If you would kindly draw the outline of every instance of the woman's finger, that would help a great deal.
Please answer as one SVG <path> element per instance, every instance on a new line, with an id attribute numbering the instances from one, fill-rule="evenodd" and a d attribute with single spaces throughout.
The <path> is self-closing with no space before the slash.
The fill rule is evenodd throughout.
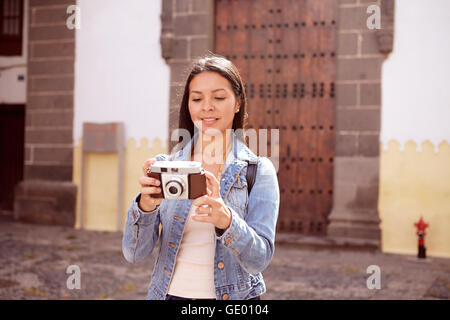
<path id="1" fill-rule="evenodd" d="M 211 192 L 211 196 L 214 197 L 218 197 L 220 194 L 220 186 L 219 182 L 215 176 L 210 172 L 206 170 L 204 170 L 206 178 L 207 186 L 207 190 L 208 188 Z"/>
<path id="2" fill-rule="evenodd" d="M 198 198 L 197 198 L 193 201 L 193 205 L 199 207 L 203 205 L 208 205 L 214 208 L 217 204 L 217 201 L 207 195 L 205 195 Z"/>
<path id="3" fill-rule="evenodd" d="M 141 188 L 141 193 L 144 194 L 157 194 L 161 192 L 161 188 L 157 187 L 145 187 Z"/>
<path id="4" fill-rule="evenodd" d="M 144 176 L 141 176 L 139 179 L 139 181 L 140 185 L 144 187 L 145 186 L 160 186 L 160 181 L 157 179 Z"/>
<path id="5" fill-rule="evenodd" d="M 196 207 L 195 213 L 198 214 L 206 214 L 208 215 L 212 213 L 211 206 L 201 206 L 197 208 Z"/>
<path id="6" fill-rule="evenodd" d="M 150 166 L 156 162 L 156 159 L 154 158 L 150 158 L 146 160 L 143 165 L 142 168 L 144 175 L 146 175 L 147 171 L 147 170 Z"/>

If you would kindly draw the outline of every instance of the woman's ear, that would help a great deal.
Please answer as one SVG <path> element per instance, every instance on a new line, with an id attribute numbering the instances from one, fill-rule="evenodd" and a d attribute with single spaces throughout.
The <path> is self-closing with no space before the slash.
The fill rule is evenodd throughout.
<path id="1" fill-rule="evenodd" d="M 237 101 L 235 108 L 235 113 L 238 113 L 240 109 L 240 101 Z"/>

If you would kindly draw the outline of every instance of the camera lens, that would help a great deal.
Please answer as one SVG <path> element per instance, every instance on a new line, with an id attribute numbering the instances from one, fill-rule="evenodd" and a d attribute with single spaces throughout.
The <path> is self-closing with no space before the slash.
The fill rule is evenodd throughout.
<path id="1" fill-rule="evenodd" d="M 171 197 L 176 197 L 180 196 L 183 192 L 183 186 L 179 180 L 178 178 L 173 178 L 169 181 L 168 181 L 165 187 L 165 190 L 167 190 Z"/>
<path id="2" fill-rule="evenodd" d="M 170 186 L 172 187 L 169 187 L 169 192 L 173 195 L 177 194 L 178 193 L 178 189 L 174 186 Z"/>

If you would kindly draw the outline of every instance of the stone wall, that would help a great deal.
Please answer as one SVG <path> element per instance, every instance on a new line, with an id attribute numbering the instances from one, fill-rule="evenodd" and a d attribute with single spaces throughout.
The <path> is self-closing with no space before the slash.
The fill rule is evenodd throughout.
<path id="1" fill-rule="evenodd" d="M 169 131 L 169 141 L 171 132 L 178 127 L 178 114 L 185 83 L 191 62 L 195 58 L 213 50 L 214 14 L 214 1 L 210 0 L 162 0 L 162 4 L 163 11 L 161 16 L 162 24 L 161 42 L 162 48 L 162 55 L 170 66 L 171 70 L 170 81 Z M 171 149 L 177 142 L 170 142 Z"/>
<path id="2" fill-rule="evenodd" d="M 378 206 L 379 172 L 379 140 L 381 117 L 381 66 L 388 53 L 392 50 L 393 0 L 383 1 L 353 0 L 340 0 L 339 5 L 338 44 L 338 57 L 337 88 L 335 162 L 333 210 L 329 218 L 331 222 L 328 229 L 328 236 L 336 238 L 346 238 L 350 241 L 357 239 L 366 240 L 378 246 L 380 245 L 380 234 Z M 378 5 L 381 10 L 381 29 L 370 30 L 367 26 L 367 20 L 374 13 L 366 11 L 370 5 Z"/>
<path id="3" fill-rule="evenodd" d="M 66 12 L 68 6 L 77 3 L 73 0 L 29 0 L 28 56 L 27 60 L 28 72 L 26 114 L 25 127 L 25 149 L 24 180 L 16 188 L 14 215 L 18 219 L 31 222 L 42 222 L 52 224 L 74 225 L 75 215 L 76 185 L 72 183 L 73 159 L 73 119 L 75 31 L 67 28 L 65 19 L 69 16 Z"/>

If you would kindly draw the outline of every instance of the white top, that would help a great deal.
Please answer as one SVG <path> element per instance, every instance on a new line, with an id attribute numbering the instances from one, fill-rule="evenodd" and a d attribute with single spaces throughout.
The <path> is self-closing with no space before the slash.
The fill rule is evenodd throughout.
<path id="1" fill-rule="evenodd" d="M 192 205 L 189 212 L 176 260 L 175 266 L 168 292 L 170 295 L 190 298 L 215 299 L 214 268 L 215 244 L 215 229 L 213 224 L 205 222 L 200 222 L 194 221 L 191 217 L 195 212 L 196 206 Z"/>
<path id="2" fill-rule="evenodd" d="M 168 294 L 175 296 L 190 298 L 207 299 L 215 299 L 214 268 L 215 248 L 216 242 L 214 225 L 210 223 L 194 221 L 191 217 L 195 212 L 196 206 L 192 205 L 189 212 L 179 250 L 177 254 L 175 266 L 169 287 Z M 227 153 L 226 160 L 222 169 L 222 174 L 226 171 L 227 167 L 233 162 L 234 156 L 231 150 L 232 144 L 227 147 Z"/>

